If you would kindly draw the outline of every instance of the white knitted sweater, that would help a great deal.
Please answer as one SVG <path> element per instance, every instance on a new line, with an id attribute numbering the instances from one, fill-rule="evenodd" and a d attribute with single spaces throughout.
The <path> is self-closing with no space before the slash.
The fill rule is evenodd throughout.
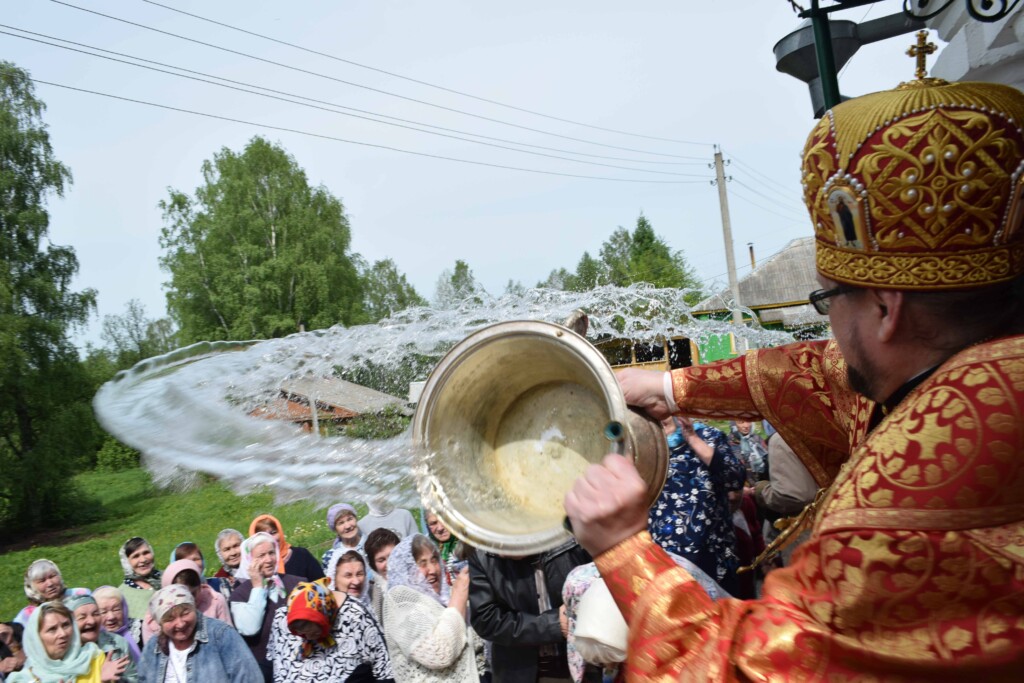
<path id="1" fill-rule="evenodd" d="M 384 598 L 383 609 L 383 626 L 396 683 L 426 683 L 430 682 L 479 683 L 471 635 L 463 617 L 454 608 L 445 608 L 440 603 L 405 586 L 396 586 L 388 591 Z"/>

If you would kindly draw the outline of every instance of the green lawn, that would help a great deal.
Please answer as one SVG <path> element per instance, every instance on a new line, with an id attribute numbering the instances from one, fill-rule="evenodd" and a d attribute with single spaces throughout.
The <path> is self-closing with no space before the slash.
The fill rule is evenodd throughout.
<path id="1" fill-rule="evenodd" d="M 275 506 L 270 492 L 260 492 L 244 496 L 236 496 L 217 483 L 207 483 L 184 493 L 162 490 L 154 487 L 147 472 L 140 468 L 114 473 L 89 472 L 78 476 L 77 480 L 87 495 L 99 502 L 99 513 L 87 517 L 100 520 L 79 527 L 41 535 L 31 549 L 5 552 L 0 558 L 0 620 L 10 620 L 26 603 L 23 588 L 23 574 L 29 563 L 38 558 L 47 558 L 57 563 L 68 587 L 84 586 L 92 589 L 104 584 L 118 585 L 122 577 L 117 550 L 125 540 L 136 534 L 147 538 L 154 546 L 159 566 L 165 566 L 174 546 L 185 540 L 196 542 L 203 551 L 209 574 L 218 567 L 213 545 L 217 532 L 230 526 L 246 533 L 251 520 L 258 514 L 270 512 L 280 520 L 290 543 L 309 548 L 318 558 L 334 538 L 327 529 L 323 509 L 306 502 Z"/>

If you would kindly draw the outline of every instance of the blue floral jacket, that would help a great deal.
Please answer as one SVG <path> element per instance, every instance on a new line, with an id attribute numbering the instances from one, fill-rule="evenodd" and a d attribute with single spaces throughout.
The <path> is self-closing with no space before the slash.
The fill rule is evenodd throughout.
<path id="1" fill-rule="evenodd" d="M 744 467 L 735 456 L 724 433 L 713 427 L 695 424 L 695 431 L 714 451 L 710 465 L 705 465 L 686 443 L 671 450 L 668 477 L 662 492 L 649 513 L 648 528 L 654 540 L 668 552 L 690 560 L 714 579 L 720 581 L 738 567 L 732 519 L 727 496 L 728 492 L 742 489 L 745 478 Z"/>

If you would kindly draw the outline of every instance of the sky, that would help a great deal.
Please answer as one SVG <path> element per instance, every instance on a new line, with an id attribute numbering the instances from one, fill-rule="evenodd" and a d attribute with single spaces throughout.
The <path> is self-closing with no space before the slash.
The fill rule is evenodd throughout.
<path id="1" fill-rule="evenodd" d="M 51 242 L 74 247 L 81 265 L 75 287 L 98 290 L 98 313 L 75 342 L 98 344 L 101 316 L 123 313 L 129 299 L 140 299 L 151 318 L 166 315 L 165 273 L 159 269 L 160 202 L 171 188 L 191 193 L 201 184 L 201 165 L 223 147 L 238 151 L 257 134 L 285 147 L 316 186 L 321 184 L 343 201 L 352 228 L 352 249 L 370 262 L 390 257 L 423 297 L 432 298 L 440 274 L 462 258 L 489 293 L 500 294 L 511 279 L 532 286 L 560 266 L 572 270 L 585 250 L 594 254 L 617 227 L 633 227 L 641 211 L 672 248 L 682 250 L 708 288 L 726 285 L 726 265 L 717 188 L 711 185 L 714 144 L 723 151 L 738 275 L 749 272 L 748 242 L 762 261 L 796 238 L 811 235 L 799 188 L 799 153 L 814 121 L 806 85 L 776 70 L 772 46 L 801 23 L 787 0 L 744 0 L 702 3 L 659 0 L 631 3 L 596 0 L 406 3 L 377 0 L 294 0 L 290 2 L 147 0 L 37 0 L 10 4 L 1 18 L 0 55 L 43 81 L 220 117 L 201 116 L 37 83 L 56 157 L 70 167 L 75 181 L 63 198 L 51 198 Z M 419 132 L 306 106 L 245 93 L 26 40 L 24 30 L 154 62 L 426 125 L 505 140 L 491 143 L 552 156 L 529 154 Z M 840 75 L 841 92 L 853 96 L 890 88 L 912 76 L 913 62 L 903 54 L 913 37 L 903 36 L 863 47 Z M 855 22 L 899 12 L 901 0 L 886 0 L 835 15 Z"/>

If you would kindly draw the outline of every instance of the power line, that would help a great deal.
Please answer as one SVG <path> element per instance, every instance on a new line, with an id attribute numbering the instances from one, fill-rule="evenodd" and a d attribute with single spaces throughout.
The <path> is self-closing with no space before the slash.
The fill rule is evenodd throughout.
<path id="1" fill-rule="evenodd" d="M 752 192 L 776 205 L 782 209 L 794 212 L 800 211 L 791 205 L 784 204 L 773 197 L 769 195 L 765 194 L 736 178 L 732 178 L 734 182 Z"/>
<path id="2" fill-rule="evenodd" d="M 778 188 L 787 194 L 792 192 L 792 188 L 786 186 L 776 180 L 770 176 L 745 163 L 733 154 L 729 153 L 728 155 L 731 160 L 741 167 L 765 180 Z"/>
<path id="3" fill-rule="evenodd" d="M 743 201 L 752 205 L 763 211 L 767 212 L 781 218 L 791 221 L 796 224 L 798 223 L 793 217 L 782 214 L 763 206 L 739 193 L 734 190 L 734 191 L 730 193 L 730 197 L 735 196 Z"/>
<path id="4" fill-rule="evenodd" d="M 475 95 L 462 91 L 406 76 L 316 50 L 192 13 L 151 0 L 141 1 L 156 6 L 209 23 L 316 55 L 435 89 L 521 112 L 561 122 L 607 132 L 665 142 L 694 145 L 714 146 L 710 143 L 664 138 L 603 127 L 555 116 Z"/>
<path id="5" fill-rule="evenodd" d="M 320 139 L 398 152 L 417 156 L 501 169 L 572 178 L 620 182 L 656 184 L 705 184 L 707 180 L 680 181 L 619 178 L 592 176 L 526 168 L 466 159 L 415 151 L 391 146 L 348 139 L 270 124 L 259 123 L 142 100 L 31 78 L 33 82 L 60 88 L 182 113 L 261 128 L 297 134 Z"/>
<path id="6" fill-rule="evenodd" d="M 791 239 L 783 247 L 763 258 L 762 261 L 766 262 L 785 251 L 789 246 Z M 707 283 L 728 275 L 728 271 L 702 280 L 701 283 Z M 753 270 L 753 265 L 745 264 L 737 267 L 736 271 Z"/>
<path id="7" fill-rule="evenodd" d="M 168 36 L 257 61 L 351 86 L 442 110 L 524 130 L 592 145 L 624 151 L 678 159 L 704 160 L 702 157 L 679 155 L 637 149 L 596 142 L 543 130 L 473 113 L 349 81 L 332 76 L 271 60 L 160 29 L 117 17 L 59 0 L 49 0 L 53 3 Z"/>
<path id="8" fill-rule="evenodd" d="M 316 103 L 380 118 L 493 141 L 556 152 L 600 159 L 646 164 L 680 166 L 703 166 L 707 163 L 703 161 L 671 161 L 649 160 L 599 155 L 538 145 L 465 131 L 361 109 L 267 87 L 214 75 L 133 55 L 110 50 L 9 25 L 0 24 L 0 26 L 24 33 L 98 51 L 205 77 Z M 121 62 L 142 68 L 148 68 L 143 65 L 129 62 Z M 37 41 L 55 47 L 70 49 L 60 45 Z M 20 38 L 31 40 L 23 36 L 8 34 Z M 103 57 L 94 54 L 90 56 Z M 153 69 L 164 73 L 160 69 Z"/>
<path id="9" fill-rule="evenodd" d="M 510 151 L 577 163 L 637 172 L 681 177 L 706 178 L 706 176 L 698 174 L 691 174 L 630 167 L 572 158 L 528 150 L 520 149 L 443 133 L 377 119 L 341 111 L 273 95 L 200 78 L 123 60 L 70 47 L 26 36 L 22 36 L 4 31 L 0 31 L 0 35 L 5 35 L 111 61 L 212 85 L 271 99 L 328 112 L 339 115 L 347 116 L 414 131 Z M 242 85 L 267 90 L 271 92 L 281 92 L 243 83 Z M 186 69 L 180 69 L 214 78 L 218 77 Z M 74 44 L 106 52 L 101 48 L 97 48 L 79 43 Z M 307 100 L 301 96 L 282 93 L 291 97 L 299 97 Z M 178 70 L 177 66 L 161 64 Z M 1 24 L 0 27 L 14 28 Z M 230 81 L 236 83 L 239 81 Z"/>

